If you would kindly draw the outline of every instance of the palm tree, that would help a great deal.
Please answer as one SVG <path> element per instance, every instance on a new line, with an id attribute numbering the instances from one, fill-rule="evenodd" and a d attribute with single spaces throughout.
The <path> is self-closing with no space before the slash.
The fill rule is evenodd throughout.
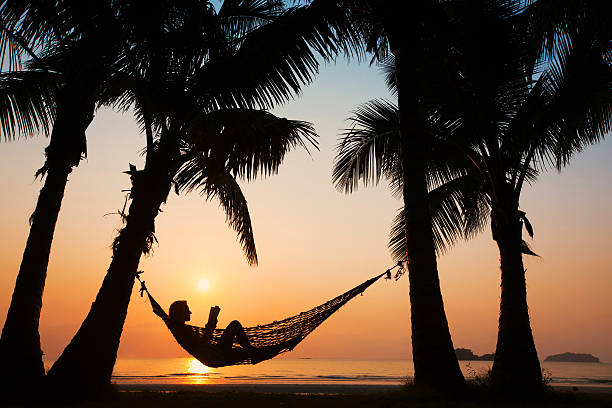
<path id="1" fill-rule="evenodd" d="M 439 100 L 437 109 L 426 113 L 423 120 L 436 136 L 430 158 L 430 209 L 434 222 L 434 234 L 440 248 L 481 231 L 490 218 L 494 239 L 499 247 L 502 276 L 502 286 L 498 339 L 492 375 L 495 386 L 510 391 L 517 388 L 534 389 L 541 387 L 542 377 L 529 321 L 522 254 L 535 255 L 522 238 L 522 227 L 533 237 L 533 228 L 520 206 L 520 194 L 525 181 L 533 181 L 539 172 L 551 166 L 563 167 L 572 155 L 586 144 L 597 142 L 612 126 L 610 86 L 612 71 L 602 55 L 599 45 L 588 37 L 578 37 L 543 72 L 534 64 L 522 19 L 526 16 L 491 2 L 487 4 L 477 4 L 455 12 L 462 35 L 456 37 L 457 48 L 462 55 L 461 78 L 456 87 L 449 87 L 447 97 Z M 357 111 L 354 120 L 359 127 L 350 131 L 340 146 L 342 161 L 335 178 L 345 184 L 356 180 L 343 179 L 339 176 L 378 181 L 382 174 L 396 186 L 400 184 L 396 107 L 378 102 L 369 104 Z M 396 257 L 401 257 L 407 244 L 401 233 L 404 221 L 399 215 L 392 229 L 390 245 Z M 455 153 L 448 149 L 443 146 L 454 146 Z"/>
<path id="2" fill-rule="evenodd" d="M 479 20 L 479 28 L 464 37 L 465 62 L 464 76 L 470 83 L 462 97 L 462 105 L 471 107 L 463 115 L 465 119 L 459 131 L 472 136 L 475 163 L 491 208 L 491 229 L 500 253 L 501 279 L 501 297 L 498 338 L 492 374 L 495 385 L 510 390 L 517 386 L 534 389 L 541 387 L 542 380 L 539 362 L 530 325 L 527 303 L 523 254 L 534 255 L 523 239 L 523 228 L 533 237 L 533 228 L 520 206 L 520 195 L 525 181 L 533 180 L 539 172 L 551 166 L 561 167 L 567 163 L 571 155 L 585 145 L 600 140 L 611 127 L 610 100 L 611 70 L 598 45 L 589 35 L 578 34 L 541 73 L 529 37 L 524 20 L 531 16 L 511 8 L 500 8 L 505 17 L 499 18 L 499 5 L 491 2 L 466 13 L 466 26 L 473 27 L 470 16 L 478 12 L 485 17 Z"/>
<path id="3" fill-rule="evenodd" d="M 154 221 L 173 184 L 180 190 L 200 190 L 209 198 L 218 198 L 226 212 L 228 222 L 237 232 L 249 262 L 254 265 L 257 260 L 246 202 L 236 181 L 236 177 L 250 180 L 258 176 L 275 173 L 289 148 L 314 143 L 314 132 L 308 123 L 281 119 L 253 108 L 267 108 L 288 98 L 310 79 L 317 66 L 311 46 L 323 52 L 336 52 L 334 33 L 328 31 L 329 24 L 310 9 L 300 8 L 280 9 L 277 2 L 225 2 L 218 11 L 207 2 L 192 3 L 190 8 L 177 7 L 168 15 L 180 18 L 158 28 L 161 32 L 156 40 L 165 46 L 145 64 L 123 74 L 123 82 L 131 84 L 132 91 L 122 97 L 109 93 L 108 100 L 125 107 L 135 105 L 139 119 L 147 135 L 147 157 L 143 171 L 130 166 L 131 200 L 124 227 L 113 244 L 113 259 L 94 303 L 80 329 L 48 373 L 48 381 L 55 386 L 76 386 L 86 393 L 99 391 L 109 384 L 141 253 L 147 253 L 155 240 Z M 186 46 L 176 38 L 198 38 L 197 42 Z M 164 30 L 170 24 L 173 30 Z"/>
<path id="4" fill-rule="evenodd" d="M 402 213 L 406 246 L 402 259 L 407 259 L 409 272 L 413 358 L 416 384 L 428 386 L 443 391 L 461 390 L 465 384 L 453 347 L 440 288 L 431 216 L 429 209 L 427 185 L 427 155 L 431 141 L 428 135 L 419 131 L 419 111 L 423 109 L 423 93 L 426 82 L 432 89 L 436 88 L 436 82 L 430 80 L 436 72 L 444 75 L 448 49 L 445 41 L 447 21 L 442 2 L 426 0 L 411 3 L 411 13 L 400 12 L 404 5 L 402 1 L 344 1 L 360 28 L 370 51 L 374 52 L 376 60 L 384 63 L 389 56 L 393 56 L 394 73 L 393 78 L 394 88 L 398 98 L 399 148 L 395 153 L 399 158 L 401 186 L 405 209 Z M 356 187 L 355 179 L 343 183 L 339 168 L 344 165 L 339 162 L 336 166 L 336 179 L 338 186 L 348 192 Z"/>
<path id="5" fill-rule="evenodd" d="M 52 127 L 50 142 L 45 151 L 47 161 L 35 175 L 45 179 L 34 211 L 30 219 L 30 230 L 12 298 L 0 341 L 0 355 L 6 370 L 13 374 L 1 385 L 12 392 L 22 386 L 39 383 L 44 373 L 38 328 L 47 268 L 54 231 L 69 174 L 86 154 L 85 131 L 92 120 L 99 92 L 115 64 L 127 47 L 125 40 L 126 30 L 117 20 L 117 11 L 112 2 L 98 2 L 90 5 L 80 1 L 60 1 L 38 2 L 5 0 L 0 3 L 0 42 L 9 62 L 8 71 L 2 74 L 0 93 L 1 105 L 0 120 L 4 137 L 12 139 L 17 131 L 32 134 L 39 130 L 47 132 Z"/>

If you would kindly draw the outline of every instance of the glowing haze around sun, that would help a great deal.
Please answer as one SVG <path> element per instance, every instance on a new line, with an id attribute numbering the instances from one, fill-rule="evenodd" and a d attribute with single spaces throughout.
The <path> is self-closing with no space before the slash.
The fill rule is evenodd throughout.
<path id="1" fill-rule="evenodd" d="M 210 283 L 208 279 L 204 278 L 203 278 L 198 281 L 198 285 L 197 286 L 199 290 L 203 291 L 207 291 L 210 287 Z"/>

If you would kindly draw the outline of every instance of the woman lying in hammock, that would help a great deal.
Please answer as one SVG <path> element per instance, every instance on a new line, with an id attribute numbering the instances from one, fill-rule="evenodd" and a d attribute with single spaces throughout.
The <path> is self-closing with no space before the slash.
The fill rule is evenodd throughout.
<path id="1" fill-rule="evenodd" d="M 274 357 L 282 350 L 287 348 L 292 349 L 301 339 L 293 339 L 282 343 L 269 346 L 259 347 L 252 346 L 241 323 L 236 320 L 232 321 L 222 333 L 220 337 L 214 338 L 213 334 L 217 324 L 217 320 L 220 310 L 218 306 L 211 307 L 207 324 L 203 328 L 186 324 L 190 319 L 192 313 L 184 300 L 173 302 L 169 309 L 170 314 L 166 315 L 158 304 L 154 305 L 154 312 L 161 316 L 158 312 L 162 312 L 165 316 L 164 320 L 178 343 L 188 352 L 209 367 L 216 367 L 234 364 L 240 361 L 249 360 L 254 364 Z"/>

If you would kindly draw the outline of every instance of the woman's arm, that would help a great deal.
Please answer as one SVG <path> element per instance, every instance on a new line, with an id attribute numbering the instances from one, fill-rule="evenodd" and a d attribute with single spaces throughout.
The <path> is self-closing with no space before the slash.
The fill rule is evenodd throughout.
<path id="1" fill-rule="evenodd" d="M 158 304 L 152 296 L 147 292 L 152 308 L 154 313 L 160 317 L 165 320 L 169 320 L 169 317 L 162 307 Z"/>

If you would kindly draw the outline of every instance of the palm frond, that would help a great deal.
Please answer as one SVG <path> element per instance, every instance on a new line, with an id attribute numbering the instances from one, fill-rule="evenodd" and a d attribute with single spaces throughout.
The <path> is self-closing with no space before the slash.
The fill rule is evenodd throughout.
<path id="1" fill-rule="evenodd" d="M 280 118 L 266 111 L 242 109 L 226 109 L 198 115 L 193 121 L 185 137 L 186 145 L 186 160 L 197 160 L 201 157 L 222 162 L 225 169 L 236 177 L 252 180 L 258 177 L 275 174 L 289 151 L 296 147 L 301 147 L 308 151 L 309 147 L 317 148 L 317 136 L 311 123 Z M 181 187 L 190 185 L 198 177 L 197 173 L 181 171 L 176 179 Z"/>
<path id="2" fill-rule="evenodd" d="M 37 52 L 52 43 L 54 39 L 51 21 L 57 21 L 60 17 L 58 2 L 54 1 L 41 2 L 21 1 L 5 1 L 0 2 L 0 69 L 10 71 L 20 69 L 24 58 L 37 59 Z"/>
<path id="3" fill-rule="evenodd" d="M 404 208 L 401 207 L 392 222 L 391 230 L 390 230 L 388 246 L 393 260 L 398 261 L 406 258 L 407 253 L 405 219 Z"/>
<path id="4" fill-rule="evenodd" d="M 573 154 L 582 150 L 584 146 L 598 142 L 612 129 L 612 66 L 605 61 L 597 48 L 592 43 L 577 40 L 572 44 L 572 48 L 564 50 L 557 63 L 552 63 L 549 69 L 548 91 L 552 97 L 549 103 L 549 125 L 548 129 L 554 142 L 554 151 L 557 169 L 566 165 Z"/>
<path id="5" fill-rule="evenodd" d="M 290 8 L 273 21 L 254 30 L 242 41 L 238 50 L 230 56 L 222 57 L 210 61 L 198 72 L 193 91 L 197 95 L 206 95 L 202 103 L 210 109 L 215 108 L 249 108 L 258 107 L 267 109 L 277 104 L 284 103 L 300 92 L 302 85 L 311 82 L 319 67 L 319 57 L 326 59 L 334 58 L 339 51 L 349 53 L 354 49 L 359 50 L 359 44 L 353 35 L 350 22 L 346 20 L 345 11 L 334 2 L 315 0 L 309 6 Z"/>
<path id="6" fill-rule="evenodd" d="M 197 190 L 208 200 L 215 198 L 218 199 L 226 214 L 226 221 L 232 229 L 236 231 L 240 243 L 249 264 L 253 266 L 257 265 L 257 256 L 251 220 L 246 200 L 235 178 L 218 163 L 213 160 L 205 160 L 200 158 L 197 162 L 192 160 L 185 165 L 183 169 L 184 172 L 189 172 L 191 167 L 196 167 L 200 175 L 197 183 L 193 183 L 189 185 L 180 187 L 188 191 Z"/>
<path id="7" fill-rule="evenodd" d="M 222 173 L 214 177 L 209 177 L 208 182 L 214 183 L 210 191 L 214 197 L 218 198 L 226 214 L 226 221 L 236 232 L 238 236 L 238 240 L 241 245 L 249 264 L 253 266 L 257 265 L 258 260 L 253 233 L 252 223 L 248 209 L 247 202 L 236 180 L 228 173 Z"/>
<path id="8" fill-rule="evenodd" d="M 384 74 L 387 87 L 394 96 L 397 96 L 397 80 L 395 63 L 395 59 L 393 55 L 390 55 L 379 64 L 382 72 Z"/>
<path id="9" fill-rule="evenodd" d="M 519 214 L 525 228 L 528 234 L 532 239 L 534 235 L 533 225 L 532 227 L 532 225 L 528 218 L 526 217 L 526 213 L 520 210 Z"/>
<path id="10" fill-rule="evenodd" d="M 611 47 L 612 29 L 609 23 L 609 17 L 612 13 L 612 6 L 610 2 L 604 1 L 562 0 L 540 0 L 536 1 L 530 0 L 525 14 L 528 18 L 530 34 L 535 47 L 542 51 L 545 57 L 554 61 L 559 56 L 558 51 L 564 48 L 574 40 L 576 36 L 581 36 L 587 33 L 604 55 Z"/>
<path id="11" fill-rule="evenodd" d="M 358 188 L 360 179 L 366 186 L 370 183 L 378 183 L 383 176 L 392 178 L 399 159 L 399 131 L 397 105 L 384 100 L 373 100 L 361 106 L 353 112 L 353 116 L 349 119 L 352 123 L 352 128 L 346 130 L 343 137 L 336 148 L 337 152 L 332 173 L 332 179 L 338 190 L 349 193 Z"/>
<path id="12" fill-rule="evenodd" d="M 521 243 L 521 251 L 522 253 L 527 255 L 539 257 L 539 255 L 533 251 L 526 241 L 523 240 Z"/>
<path id="13" fill-rule="evenodd" d="M 468 174 L 454 179 L 432 190 L 428 194 L 429 209 L 432 221 L 432 230 L 435 248 L 438 255 L 442 255 L 460 239 L 471 239 L 484 230 L 488 224 L 490 209 L 488 198 L 479 188 L 479 180 Z M 404 259 L 406 252 L 406 240 L 405 217 L 402 207 L 394 220 L 390 231 L 389 247 L 392 257 L 396 260 Z"/>
<path id="14" fill-rule="evenodd" d="M 31 136 L 39 132 L 48 134 L 55 116 L 56 96 L 58 90 L 60 77 L 56 74 L 40 71 L 18 71 L 0 74 L 0 125 L 5 140 L 12 140 L 19 134 Z"/>
<path id="15" fill-rule="evenodd" d="M 225 0 L 221 6 L 218 15 L 224 32 L 227 33 L 227 37 L 241 40 L 253 30 L 279 16 L 283 9 L 282 1 L 276 0 Z"/>
<path id="16" fill-rule="evenodd" d="M 0 18 L 0 70 L 4 72 L 5 70 L 11 71 L 20 69 L 22 64 L 22 59 L 24 54 L 32 58 L 36 58 L 36 55 L 26 40 L 17 32 L 12 27 L 8 27 Z"/>

